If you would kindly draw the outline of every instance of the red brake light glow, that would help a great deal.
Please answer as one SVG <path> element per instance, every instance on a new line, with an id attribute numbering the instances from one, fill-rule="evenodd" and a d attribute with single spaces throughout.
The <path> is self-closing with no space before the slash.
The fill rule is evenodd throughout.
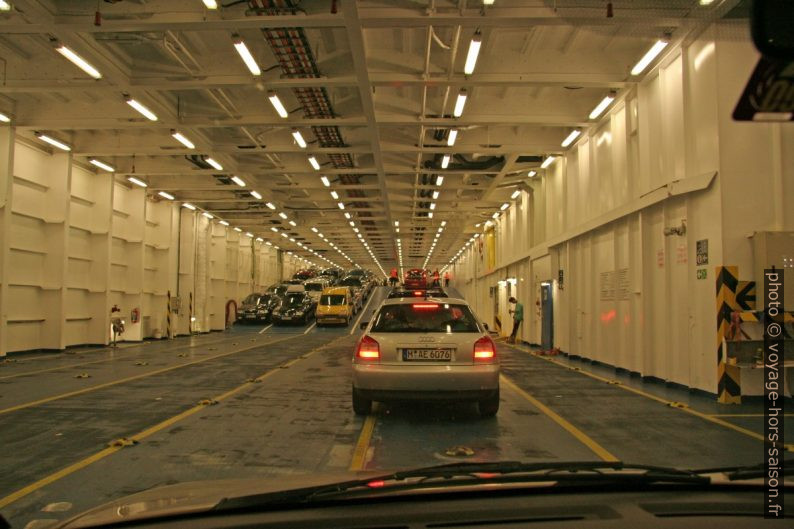
<path id="1" fill-rule="evenodd" d="M 423 296 L 424 292 L 422 291 L 414 291 L 413 294 L 415 296 Z"/>
<path id="2" fill-rule="evenodd" d="M 368 487 L 373 488 L 381 488 L 385 486 L 385 482 L 381 480 L 377 481 L 372 481 L 367 484 Z"/>
<path id="3" fill-rule="evenodd" d="M 379 360 L 379 345 L 377 341 L 370 337 L 365 335 L 361 339 L 358 345 L 356 355 L 359 359 L 366 360 Z"/>
<path id="4" fill-rule="evenodd" d="M 411 305 L 414 310 L 436 310 L 439 308 L 439 304 L 435 303 L 415 303 Z"/>
<path id="5" fill-rule="evenodd" d="M 492 339 L 488 336 L 484 336 L 475 342 L 473 354 L 475 362 L 491 362 L 495 357 L 495 345 Z"/>

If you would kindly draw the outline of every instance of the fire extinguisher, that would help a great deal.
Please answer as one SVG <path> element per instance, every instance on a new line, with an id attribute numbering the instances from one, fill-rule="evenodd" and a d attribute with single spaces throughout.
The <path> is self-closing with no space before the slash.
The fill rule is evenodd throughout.
<path id="1" fill-rule="evenodd" d="M 139 320 L 140 316 L 140 312 L 138 308 L 134 308 L 131 312 L 131 316 L 130 317 L 131 323 L 137 323 Z"/>

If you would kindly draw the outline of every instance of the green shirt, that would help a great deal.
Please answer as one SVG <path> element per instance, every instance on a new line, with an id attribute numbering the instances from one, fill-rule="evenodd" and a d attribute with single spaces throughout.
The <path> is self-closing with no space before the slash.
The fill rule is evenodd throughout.
<path id="1" fill-rule="evenodd" d="M 519 302 L 517 302 L 515 308 L 514 314 L 513 315 L 513 319 L 516 321 L 523 321 L 523 305 Z"/>

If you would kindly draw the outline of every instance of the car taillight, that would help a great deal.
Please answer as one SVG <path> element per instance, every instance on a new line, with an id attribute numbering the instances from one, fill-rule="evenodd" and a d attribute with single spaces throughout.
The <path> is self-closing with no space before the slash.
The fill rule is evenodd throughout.
<path id="1" fill-rule="evenodd" d="M 489 363 L 494 361 L 496 353 L 495 344 L 491 338 L 486 335 L 475 342 L 473 351 L 474 361 L 478 362 Z"/>
<path id="2" fill-rule="evenodd" d="M 357 349 L 356 356 L 362 360 L 378 360 L 380 355 L 379 352 L 379 345 L 377 341 L 370 337 L 365 335 L 360 339 Z"/>
<path id="3" fill-rule="evenodd" d="M 415 296 L 423 296 L 424 294 L 424 292 L 422 291 L 414 291 L 413 294 Z"/>

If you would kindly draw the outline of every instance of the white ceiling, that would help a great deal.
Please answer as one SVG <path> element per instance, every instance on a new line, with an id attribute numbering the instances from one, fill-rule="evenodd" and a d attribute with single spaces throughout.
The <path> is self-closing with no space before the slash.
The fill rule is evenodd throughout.
<path id="1" fill-rule="evenodd" d="M 443 220 L 447 222 L 427 266 L 443 266 L 480 223 L 496 212 L 544 155 L 565 152 L 560 143 L 572 129 L 594 126 L 587 115 L 611 89 L 622 95 L 639 81 L 629 70 L 656 40 L 667 35 L 673 43 L 685 42 L 713 20 L 727 14 L 740 2 L 721 0 L 702 7 L 698 0 L 614 0 L 611 19 L 604 0 L 496 0 L 492 7 L 483 7 L 480 0 L 338 0 L 286 0 L 218 1 L 231 6 L 207 11 L 201 0 L 13 0 L 12 12 L 0 13 L 0 56 L 3 60 L 0 112 L 11 115 L 20 134 L 35 140 L 34 132 L 45 132 L 71 145 L 78 163 L 95 157 L 114 166 L 121 181 L 133 175 L 147 182 L 153 195 L 163 190 L 301 255 L 309 255 L 296 245 L 300 241 L 339 264 L 348 265 L 342 253 L 360 265 L 372 267 L 372 259 L 328 191 L 336 190 L 376 258 L 386 271 L 397 264 L 397 237 L 402 239 L 404 267 L 422 266 Z M 320 77 L 287 77 L 263 32 L 292 27 L 291 35 L 309 47 Z M 306 117 L 295 91 L 323 87 L 334 116 Z M 103 73 L 96 81 L 54 51 L 53 39 L 70 47 Z M 252 76 L 234 49 L 232 34 L 241 35 L 264 73 Z M 479 28 L 483 43 L 474 75 L 462 74 L 470 39 Z M 317 141 L 313 126 L 339 131 L 343 143 L 334 147 Z M 125 103 L 125 94 L 141 101 L 159 116 L 151 123 Z M 201 169 L 185 156 L 212 156 L 225 170 Z M 460 119 L 450 116 L 460 88 L 468 90 L 468 101 Z M 281 119 L 266 97 L 273 89 L 291 114 Z M 250 8 L 267 5 L 299 7 L 273 15 Z M 188 150 L 170 136 L 176 128 L 197 145 Z M 447 147 L 444 135 L 453 126 L 460 130 L 455 147 Z M 302 150 L 290 136 L 294 126 L 310 144 Z M 457 155 L 445 171 L 438 168 L 444 153 Z M 342 251 L 335 250 L 310 229 L 314 226 Z M 227 181 L 233 173 L 246 181 L 245 189 Z M 314 154 L 323 167 L 315 172 L 306 158 Z M 289 233 L 295 244 L 273 232 L 271 225 Z M 436 202 L 433 219 L 427 217 L 429 202 Z M 262 201 L 249 196 L 251 188 L 264 195 Z M 322 185 L 321 174 L 332 180 L 331 189 Z M 442 186 L 433 185 L 437 174 L 445 175 Z M 519 156 L 537 157 L 531 162 L 517 162 Z M 284 211 L 297 227 L 277 216 Z M 264 205 L 268 200 L 278 207 L 273 212 Z M 422 196 L 438 190 L 439 199 Z M 98 6 L 102 22 L 94 24 Z"/>

